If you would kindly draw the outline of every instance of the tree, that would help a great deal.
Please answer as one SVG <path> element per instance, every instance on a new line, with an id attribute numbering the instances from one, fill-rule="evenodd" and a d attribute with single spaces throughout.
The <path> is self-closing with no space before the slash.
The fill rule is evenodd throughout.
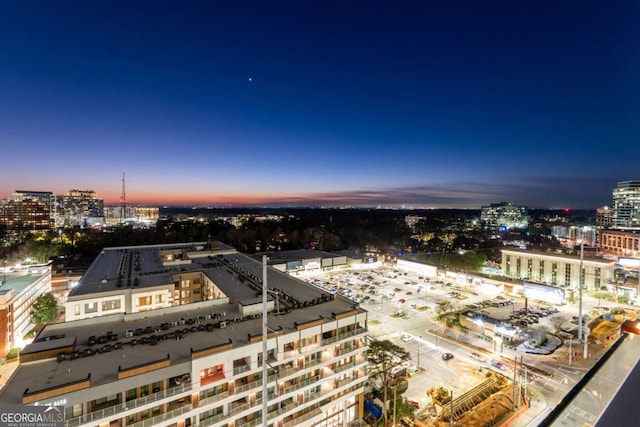
<path id="1" fill-rule="evenodd" d="M 31 316 L 31 322 L 34 324 L 42 324 L 47 323 L 57 318 L 58 312 L 57 301 L 51 292 L 48 292 L 37 297 L 32 307 Z"/>
<path id="2" fill-rule="evenodd" d="M 367 355 L 371 367 L 370 376 L 379 378 L 382 383 L 384 408 L 383 412 L 384 416 L 385 425 L 387 425 L 388 419 L 387 409 L 388 393 L 388 388 L 394 385 L 395 378 L 394 377 L 395 368 L 399 367 L 411 358 L 410 353 L 403 348 L 388 340 L 378 340 L 370 343 Z"/>
<path id="3" fill-rule="evenodd" d="M 560 332 L 562 327 L 567 321 L 567 320 L 564 316 L 560 315 L 556 315 L 549 318 L 549 322 L 553 329 L 554 333 L 556 333 Z"/>

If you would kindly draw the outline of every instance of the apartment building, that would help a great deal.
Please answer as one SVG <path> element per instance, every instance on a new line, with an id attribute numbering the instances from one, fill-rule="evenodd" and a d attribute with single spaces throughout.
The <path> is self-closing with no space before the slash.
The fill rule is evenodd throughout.
<path id="1" fill-rule="evenodd" d="M 363 416 L 364 404 L 363 391 L 366 380 L 367 312 L 352 301 L 326 292 L 231 249 L 216 251 L 206 244 L 190 244 L 179 248 L 174 245 L 154 248 L 160 266 L 167 262 L 166 251 L 192 259 L 189 265 L 184 258 L 163 267 L 176 269 L 171 274 L 181 274 L 183 266 L 192 266 L 185 273 L 194 273 L 197 265 L 216 288 L 211 299 L 139 312 L 121 313 L 45 326 L 33 343 L 23 350 L 18 368 L 0 393 L 0 405 L 59 405 L 65 414 L 65 427 L 84 425 L 103 426 L 207 426 L 244 427 L 262 425 L 262 416 L 272 427 L 311 426 L 316 427 L 343 426 Z M 263 355 L 262 272 L 266 267 L 269 296 L 267 306 L 267 352 Z M 128 249 L 132 255 L 131 271 L 136 271 L 135 252 L 144 252 L 142 248 Z M 263 411 L 263 397 L 267 398 L 266 415 Z"/>
<path id="2" fill-rule="evenodd" d="M 243 256 L 234 249 L 220 242 L 201 242 L 195 243 L 105 248 L 96 258 L 90 267 L 69 294 L 65 303 L 65 320 L 69 321 L 120 313 L 133 313 L 199 302 L 223 299 L 228 297 L 216 283 L 225 283 L 233 279 L 226 271 L 223 264 L 213 257 L 225 255 Z"/>
<path id="3" fill-rule="evenodd" d="M 31 308 L 37 297 L 51 290 L 51 271 L 50 266 L 36 266 L 22 269 L 14 272 L 3 272 L 0 278 L 0 332 L 0 355 L 5 356 L 12 348 L 22 348 L 24 344 L 23 339 L 35 326 L 31 323 Z"/>

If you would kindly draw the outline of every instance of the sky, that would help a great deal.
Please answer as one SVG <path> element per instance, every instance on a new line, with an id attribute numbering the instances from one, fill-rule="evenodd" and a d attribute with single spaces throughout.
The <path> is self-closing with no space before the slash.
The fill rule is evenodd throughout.
<path id="1" fill-rule="evenodd" d="M 612 190 L 620 180 L 639 180 L 640 138 L 640 3 L 633 1 L 343 1 L 55 1 L 4 1 L 0 6 L 0 196 L 7 197 L 15 190 L 50 191 L 62 195 L 72 189 L 93 190 L 108 204 L 120 202 L 124 169 L 128 204 L 216 206 L 379 206 L 441 208 L 470 208 L 505 201 L 533 208 L 593 209 L 611 203 Z"/>

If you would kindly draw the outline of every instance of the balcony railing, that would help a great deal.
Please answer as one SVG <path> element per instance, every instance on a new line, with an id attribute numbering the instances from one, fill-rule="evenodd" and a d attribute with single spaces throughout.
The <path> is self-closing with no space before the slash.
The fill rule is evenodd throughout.
<path id="1" fill-rule="evenodd" d="M 227 415 L 223 413 L 210 417 L 199 421 L 198 425 L 202 427 L 210 426 L 211 425 L 216 424 L 221 421 L 227 418 Z"/>
<path id="2" fill-rule="evenodd" d="M 245 421 L 241 419 L 239 420 L 235 420 L 235 426 L 238 427 L 254 427 L 259 425 L 263 422 L 261 417 L 257 417 L 250 421 Z"/>
<path id="3" fill-rule="evenodd" d="M 289 393 L 297 390 L 304 387 L 315 383 L 320 379 L 320 378 L 319 374 L 315 376 L 310 378 L 292 385 L 286 386 L 284 388 L 284 394 Z"/>
<path id="4" fill-rule="evenodd" d="M 233 370 L 234 375 L 238 375 L 248 371 L 251 369 L 250 366 L 245 364 L 245 365 L 240 366 L 238 367 L 234 367 Z"/>
<path id="5" fill-rule="evenodd" d="M 322 340 L 322 345 L 328 345 L 333 343 L 337 341 L 345 339 L 368 332 L 367 328 L 357 328 L 355 330 L 338 334 L 338 335 L 328 338 Z"/>
<path id="6" fill-rule="evenodd" d="M 74 427 L 93 422 L 115 415 L 119 413 L 161 400 L 168 397 L 171 397 L 186 391 L 190 391 L 193 387 L 191 383 L 182 384 L 182 385 L 170 388 L 133 400 L 96 411 L 77 417 L 72 418 L 65 421 L 65 427 Z"/>
<path id="7" fill-rule="evenodd" d="M 283 424 L 283 427 L 292 427 L 301 425 L 305 422 L 317 416 L 322 415 L 322 410 L 318 408 L 310 411 Z"/>
<path id="8" fill-rule="evenodd" d="M 199 405 L 200 407 L 219 401 L 229 397 L 230 395 L 228 391 L 218 393 L 212 396 L 202 399 L 199 400 Z"/>
<path id="9" fill-rule="evenodd" d="M 173 418 L 178 417 L 192 410 L 193 408 L 191 404 L 189 404 L 179 408 L 139 422 L 130 425 L 129 427 L 152 427 L 164 422 Z"/>
<path id="10" fill-rule="evenodd" d="M 235 387 L 234 394 L 239 394 L 250 390 L 262 385 L 262 380 L 260 379 L 238 386 Z"/>

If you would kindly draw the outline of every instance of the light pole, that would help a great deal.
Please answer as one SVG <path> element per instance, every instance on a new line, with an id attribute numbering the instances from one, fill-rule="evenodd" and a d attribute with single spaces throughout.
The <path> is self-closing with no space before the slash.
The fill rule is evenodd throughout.
<path id="1" fill-rule="evenodd" d="M 579 276 L 579 302 L 578 325 L 578 340 L 582 339 L 583 315 L 582 316 L 583 302 L 583 268 L 584 246 L 584 239 L 582 239 L 580 246 L 580 253 Z"/>
<path id="2" fill-rule="evenodd" d="M 417 363 L 419 369 L 420 366 L 420 345 L 422 340 L 422 336 L 419 336 L 420 340 L 418 344 L 418 359 Z"/>

